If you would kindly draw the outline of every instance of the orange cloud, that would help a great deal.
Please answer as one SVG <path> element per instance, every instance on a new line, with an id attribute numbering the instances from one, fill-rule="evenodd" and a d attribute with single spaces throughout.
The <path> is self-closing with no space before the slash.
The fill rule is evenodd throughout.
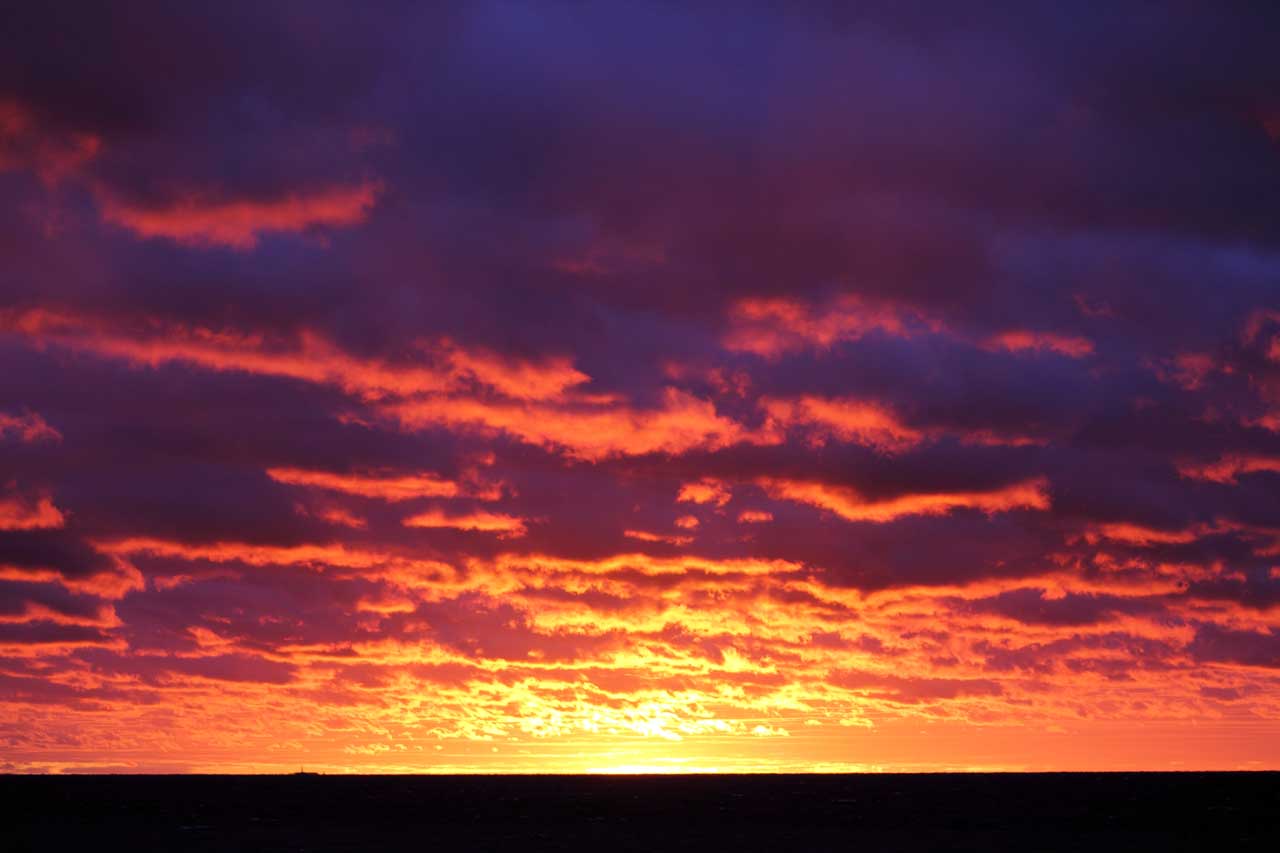
<path id="1" fill-rule="evenodd" d="M 267 200 L 234 200 L 220 198 L 210 193 L 191 193 L 167 205 L 150 207 L 126 202 L 104 192 L 99 193 L 103 219 L 131 231 L 140 237 L 169 239 L 184 245 L 202 247 L 220 246 L 241 250 L 255 248 L 261 235 L 269 233 L 297 233 L 317 226 L 349 227 L 363 222 L 382 188 L 378 182 L 367 181 L 354 186 L 338 186 L 315 191 L 292 193 L 282 198 Z"/>
<path id="2" fill-rule="evenodd" d="M 892 453 L 912 448 L 924 440 L 924 433 L 903 424 L 889 408 L 878 403 L 846 399 L 829 399 L 808 396 L 795 400 L 763 398 L 761 404 L 770 419 L 781 427 L 812 426 L 819 441 L 824 441 L 829 437 L 874 448 L 883 452 Z"/>
<path id="3" fill-rule="evenodd" d="M 403 519 L 404 526 L 420 528 L 445 528 L 496 533 L 503 538 L 524 536 L 527 531 L 525 519 L 503 514 L 480 512 L 452 516 L 448 516 L 438 509 L 434 509 Z"/>
<path id="4" fill-rule="evenodd" d="M 828 349 L 839 342 L 856 340 L 873 331 L 902 336 L 908 333 L 902 312 L 888 306 L 873 305 L 854 295 L 846 295 L 818 308 L 791 299 L 745 299 L 735 304 L 730 315 L 731 327 L 722 340 L 723 347 L 734 352 L 748 352 L 767 358 L 774 358 L 789 352 L 805 349 Z"/>
<path id="5" fill-rule="evenodd" d="M 554 357 L 535 363 L 519 362 L 481 351 L 467 351 L 448 340 L 419 344 L 421 361 L 403 363 L 352 355 L 317 333 L 305 330 L 290 338 L 269 339 L 262 334 L 197 327 L 151 320 L 128 326 L 89 316 L 41 309 L 0 311 L 0 329 L 27 337 L 38 346 L 52 345 L 145 367 L 179 362 L 214 371 L 233 371 L 295 379 L 316 384 L 330 385 L 367 400 L 468 389 L 477 383 L 523 399 L 558 398 L 568 389 L 589 380 L 566 359 Z"/>
<path id="6" fill-rule="evenodd" d="M 381 615 L 387 615 L 401 613 L 412 613 L 416 607 L 416 602 L 409 598 L 401 596 L 391 596 L 378 598 L 364 598 L 357 602 L 356 609 L 360 612 L 375 613 Z"/>
<path id="7" fill-rule="evenodd" d="M 72 592 L 107 599 L 119 599 L 132 592 L 144 589 L 147 584 L 139 571 L 125 560 L 117 559 L 113 569 L 86 576 L 68 577 L 53 569 L 20 567 L 0 564 L 0 581 L 13 581 L 33 583 L 52 583 L 57 584 Z"/>
<path id="8" fill-rule="evenodd" d="M 1280 473 L 1280 458 L 1256 455 L 1228 454 L 1213 462 L 1203 463 L 1186 462 L 1178 465 L 1178 471 L 1184 477 L 1226 484 L 1236 483 L 1239 475 L 1260 472 L 1273 472 Z"/>
<path id="9" fill-rule="evenodd" d="M 688 536 L 668 535 L 639 530 L 627 529 L 622 533 L 625 537 L 648 542 L 660 542 L 680 546 L 686 545 L 694 542 L 693 537 Z"/>
<path id="10" fill-rule="evenodd" d="M 694 556 L 662 557 L 634 553 L 617 555 L 597 560 L 582 560 L 558 557 L 545 554 L 503 554 L 493 560 L 493 567 L 500 570 L 528 569 L 551 574 L 569 573 L 595 575 L 635 573 L 643 575 L 683 575 L 696 572 L 711 576 L 728 575 L 789 575 L 801 571 L 801 564 L 781 559 L 736 558 L 719 560 Z"/>
<path id="11" fill-rule="evenodd" d="M 53 503 L 51 498 L 47 495 L 30 498 L 13 493 L 6 496 L 0 496 L 0 530 L 29 530 L 61 528 L 65 522 L 65 516 Z"/>
<path id="12" fill-rule="evenodd" d="M 1214 532 L 1215 528 L 1204 527 L 1185 530 L 1161 530 L 1130 523 L 1108 523 L 1095 526 L 1085 536 L 1086 540 L 1096 543 L 1101 538 L 1138 546 L 1148 546 L 1158 544 L 1183 544 L 1191 542 L 1208 533 Z"/>
<path id="13" fill-rule="evenodd" d="M 27 412 L 17 415 L 0 412 L 0 438 L 10 435 L 16 436 L 19 440 L 28 443 L 43 441 L 60 441 L 63 437 L 57 430 L 52 427 L 38 414 Z"/>
<path id="14" fill-rule="evenodd" d="M 698 481 L 686 483 L 681 486 L 677 496 L 677 502 L 690 502 L 698 504 L 714 504 L 718 506 L 724 506 L 731 498 L 731 491 L 728 485 L 722 481 L 710 478 L 705 478 Z"/>
<path id="15" fill-rule="evenodd" d="M 739 523 L 764 523 L 772 521 L 774 517 L 772 513 L 760 510 L 745 510 L 739 514 L 737 519 Z"/>
<path id="16" fill-rule="evenodd" d="M 290 485 L 312 487 L 393 502 L 429 497 L 455 497 L 464 493 L 458 483 L 440 478 L 428 472 L 397 476 L 379 476 L 368 474 L 337 474 L 329 472 L 290 468 L 271 468 L 265 473 L 274 481 Z M 481 496 L 487 496 L 492 493 L 484 492 Z"/>
<path id="17" fill-rule="evenodd" d="M 1183 651 L 1196 629 L 1169 624 L 1159 608 L 1148 616 L 1113 614 L 1100 625 L 1033 621 L 1042 614 L 1092 603 L 1069 596 L 1103 580 L 1060 570 L 1042 579 L 988 580 L 961 589 L 918 586 L 869 595 L 823 585 L 811 568 L 792 562 L 621 554 L 593 561 L 545 555 L 505 554 L 469 562 L 455 583 L 403 586 L 363 582 L 391 576 L 361 570 L 362 590 L 339 614 L 363 628 L 357 634 L 301 642 L 293 631 L 276 640 L 252 635 L 252 623 L 209 621 L 213 613 L 195 615 L 185 631 L 196 647 L 157 657 L 129 656 L 122 667 L 59 667 L 53 657 L 86 642 L 75 634 L 56 635 L 18 653 L 51 661 L 16 700 L 31 731 L 68 734 L 96 760 L 124 749 L 148 762 L 164 760 L 147 751 L 158 736 L 184 754 L 202 750 L 200 766 L 171 765 L 171 769 L 280 770 L 300 764 L 329 771 L 558 771 L 582 769 L 573 755 L 595 768 L 664 767 L 769 770 L 848 770 L 854 756 L 908 769 L 978 766 L 994 748 L 1013 762 L 1060 769 L 1074 740 L 1042 732 L 1069 727 L 1075 735 L 1156 728 L 1181 737 L 1186 719 L 1215 727 L 1200 700 L 1201 687 L 1250 715 L 1240 755 L 1256 755 L 1258 725 L 1273 728 L 1277 713 L 1266 670 L 1229 666 L 1187 668 Z M 282 754 L 244 753 L 244 706 L 264 709 L 250 724 L 280 740 Z M 46 685 L 89 701 L 40 705 L 34 691 Z M 1029 611 L 992 612 L 990 598 L 1012 590 Z M 142 728 L 119 727 L 119 718 L 149 710 L 162 710 Z M 44 753 L 20 748 L 5 759 L 25 768 Z M 1116 589 L 1121 610 L 1153 591 Z M 932 736 L 913 754 L 900 752 L 924 725 Z M 1106 757 L 1117 766 L 1151 766 L 1147 759 Z M 770 740 L 789 736 L 786 753 L 770 752 Z M 314 720 L 329 720 L 323 737 L 315 735 Z M 1080 767 L 1097 767 L 1098 757 L 1086 755 Z M 223 556 L 245 546 L 222 543 Z M 1266 629 L 1245 621 L 1236 631 Z M 876 747 L 888 731 L 896 743 Z M 139 683 L 138 670 L 158 676 Z M 91 607 L 80 620 L 99 620 Z"/>
<path id="18" fill-rule="evenodd" d="M 464 350 L 447 341 L 421 345 L 427 366 L 352 356 L 316 333 L 304 331 L 288 339 L 269 339 L 262 335 L 153 322 L 127 328 L 75 314 L 37 309 L 0 312 L 0 329 L 26 336 L 37 346 L 52 345 L 147 367 L 180 362 L 215 371 L 241 371 L 334 386 L 373 403 L 408 429 L 428 427 L 471 428 L 507 433 L 525 442 L 559 450 L 584 460 L 649 453 L 681 453 L 695 448 L 715 449 L 742 441 L 777 443 L 778 436 L 754 433 L 716 411 L 714 404 L 677 388 L 665 388 L 658 408 L 635 409 L 616 397 L 571 393 L 572 388 L 590 380 L 566 359 L 553 357 L 535 363 L 514 361 L 480 350 Z M 470 396 L 476 385 L 487 387 L 511 399 Z"/>
<path id="19" fill-rule="evenodd" d="M 843 398 L 831 399 L 811 396 L 795 399 L 761 398 L 760 405 L 766 412 L 767 424 L 760 434 L 768 435 L 779 430 L 797 427 L 808 428 L 808 439 L 819 446 L 832 439 L 859 444 L 889 454 L 911 449 L 926 441 L 953 433 L 962 444 L 982 446 L 1021 446 L 1044 445 L 1049 439 L 1015 433 L 1002 433 L 987 429 L 962 431 L 939 428 L 916 428 L 906 425 L 891 408 L 877 402 Z"/>
<path id="20" fill-rule="evenodd" d="M 614 400 L 600 403 L 594 401 L 570 402 L 560 406 L 495 402 L 471 398 L 456 397 L 388 404 L 384 409 L 409 429 L 436 426 L 490 430 L 508 434 L 530 444 L 561 450 L 574 457 L 592 461 L 615 456 L 654 453 L 678 454 L 693 449 L 716 449 L 743 441 L 770 441 L 767 437 L 757 436 L 734 421 L 717 413 L 712 403 L 675 388 L 665 388 L 659 409 L 635 409 Z"/>
<path id="21" fill-rule="evenodd" d="M 1050 351 L 1072 358 L 1084 358 L 1094 351 L 1093 343 L 1089 339 L 1079 336 L 1062 335 L 1050 332 L 1037 332 L 1025 330 L 1011 330 L 996 335 L 986 340 L 986 347 L 990 349 L 1002 349 L 1012 352 L 1035 351 Z"/>
<path id="22" fill-rule="evenodd" d="M 216 563 L 239 562 L 255 566 L 282 565 L 297 565 L 319 570 L 328 567 L 363 569 L 377 568 L 404 561 L 394 555 L 347 546 L 337 542 L 288 546 L 274 546 L 235 542 L 217 542 L 206 544 L 189 544 L 170 540 L 137 537 L 95 542 L 94 547 L 102 553 L 124 556 L 138 554 L 194 561 L 202 560 Z M 426 561 L 412 561 L 427 568 L 452 570 L 443 564 Z"/>
<path id="23" fill-rule="evenodd" d="M 8 614 L 0 614 L 0 624 L 23 624 L 33 622 L 46 622 L 62 625 L 74 625 L 103 628 L 116 628 L 123 624 L 111 604 L 101 604 L 92 611 L 81 614 L 71 614 L 60 612 L 35 602 L 25 602 L 21 612 Z"/>
<path id="24" fill-rule="evenodd" d="M 443 345 L 454 369 L 462 375 L 468 375 L 508 397 L 524 400 L 550 400 L 562 397 L 569 389 L 589 381 L 590 377 L 574 368 L 568 359 L 554 357 L 535 363 L 510 359 L 482 350 L 466 350 L 446 340 Z"/>
<path id="25" fill-rule="evenodd" d="M 961 508 L 977 509 L 989 514 L 1020 509 L 1047 510 L 1050 506 L 1046 478 L 1038 478 L 991 491 L 910 494 L 883 500 L 868 500 L 851 488 L 815 482 L 768 478 L 757 481 L 771 497 L 812 505 L 831 511 L 847 520 L 881 523 L 912 515 L 942 515 Z"/>
<path id="26" fill-rule="evenodd" d="M 367 521 L 363 518 L 340 508 L 330 507 L 318 511 L 315 515 L 328 523 L 357 529 L 367 529 Z"/>
<path id="27" fill-rule="evenodd" d="M 675 522 L 676 526 L 685 529 L 694 529 L 698 527 L 700 523 L 699 519 L 697 517 L 690 515 L 686 515 L 678 518 Z"/>

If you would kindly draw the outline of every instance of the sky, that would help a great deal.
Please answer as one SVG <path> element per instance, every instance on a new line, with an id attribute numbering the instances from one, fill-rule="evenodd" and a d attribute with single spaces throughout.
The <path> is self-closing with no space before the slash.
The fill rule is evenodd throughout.
<path id="1" fill-rule="evenodd" d="M 0 15 L 0 772 L 426 772 L 1280 769 L 1280 69 L 1274 43 L 1280 12 L 1253 2 L 539 3 L 10 4 Z"/>

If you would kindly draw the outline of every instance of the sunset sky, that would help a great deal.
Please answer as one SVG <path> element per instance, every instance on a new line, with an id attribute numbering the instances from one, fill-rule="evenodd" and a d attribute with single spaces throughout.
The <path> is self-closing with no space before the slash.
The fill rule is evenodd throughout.
<path id="1" fill-rule="evenodd" d="M 0 772 L 478 772 L 1280 768 L 1280 12 L 1258 3 L 575 3 L 30 3 L 0 11 Z"/>

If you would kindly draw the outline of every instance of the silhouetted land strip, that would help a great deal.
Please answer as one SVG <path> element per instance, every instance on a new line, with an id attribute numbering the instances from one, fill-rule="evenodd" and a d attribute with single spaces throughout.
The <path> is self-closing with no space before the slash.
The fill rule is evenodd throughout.
<path id="1" fill-rule="evenodd" d="M 292 851 L 438 849 L 543 851 L 588 849 L 621 850 L 849 850 L 872 851 L 973 850 L 1130 851 L 1280 849 L 1280 773 L 1144 774 L 1099 774 L 612 777 L 550 776 L 422 777 L 269 776 L 119 777 L 0 777 L 5 817 L 3 848 L 13 851 L 132 846 L 136 850 L 269 850 Z"/>

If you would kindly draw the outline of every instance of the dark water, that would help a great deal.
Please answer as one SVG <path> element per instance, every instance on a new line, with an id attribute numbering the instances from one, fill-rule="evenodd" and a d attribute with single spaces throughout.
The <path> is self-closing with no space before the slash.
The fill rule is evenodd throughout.
<path id="1" fill-rule="evenodd" d="M 0 777 L 0 851 L 73 849 L 327 851 L 332 850 L 678 850 L 1055 851 L 1280 850 L 1280 774 L 1180 774 L 880 775 L 814 776 L 586 777 Z"/>

